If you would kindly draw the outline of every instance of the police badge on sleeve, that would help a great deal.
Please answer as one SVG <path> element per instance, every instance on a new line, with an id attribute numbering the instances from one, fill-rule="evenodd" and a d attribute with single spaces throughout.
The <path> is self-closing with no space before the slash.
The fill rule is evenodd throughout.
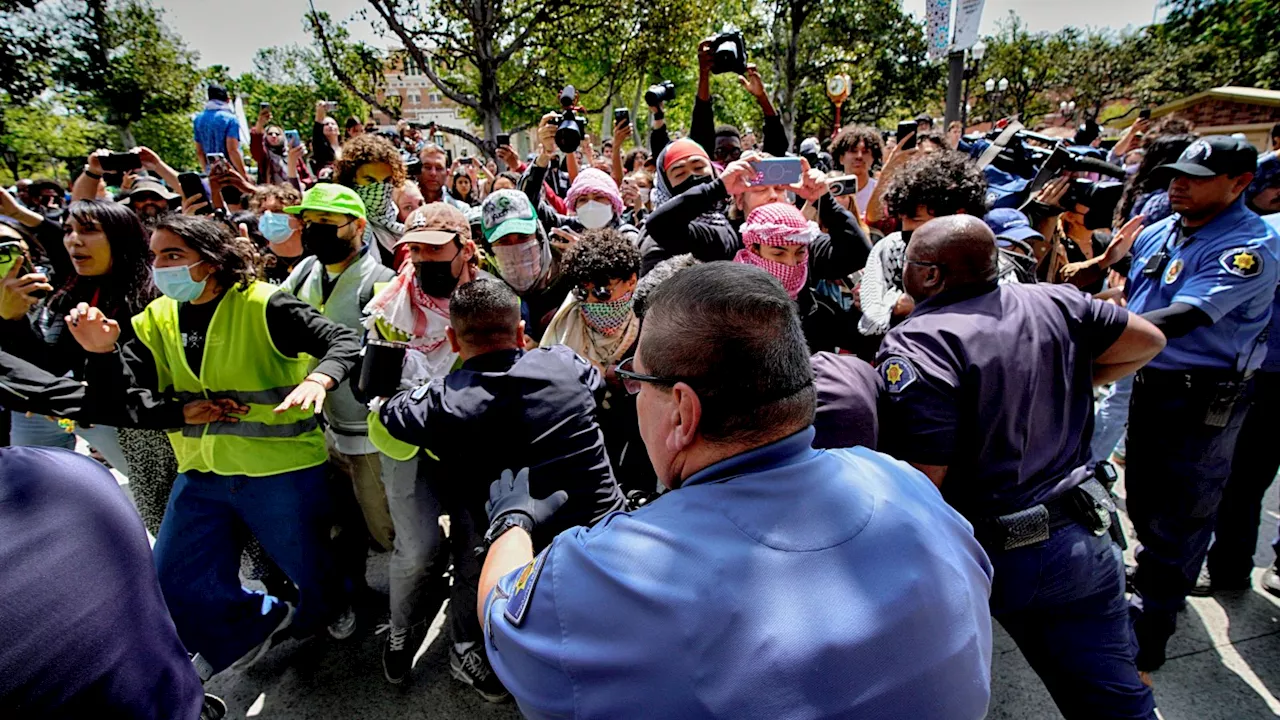
<path id="1" fill-rule="evenodd" d="M 900 356 L 890 356 L 880 365 L 879 370 L 889 393 L 894 394 L 899 393 L 918 379 L 918 372 L 910 361 Z"/>
<path id="2" fill-rule="evenodd" d="M 1220 255 L 1219 263 L 1224 270 L 1233 275 L 1243 278 L 1249 278 L 1258 275 L 1263 269 L 1263 258 L 1257 251 L 1247 247 L 1239 247 L 1228 250 Z"/>

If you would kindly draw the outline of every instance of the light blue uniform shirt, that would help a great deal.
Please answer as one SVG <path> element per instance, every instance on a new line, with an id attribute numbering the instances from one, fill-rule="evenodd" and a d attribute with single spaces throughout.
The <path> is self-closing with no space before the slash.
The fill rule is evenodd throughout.
<path id="1" fill-rule="evenodd" d="M 835 451 L 812 450 L 812 428 L 715 464 L 636 512 L 612 514 L 593 527 L 565 530 L 532 564 L 503 578 L 485 606 L 486 647 L 493 668 L 529 718 L 720 718 L 775 720 L 830 718 L 982 718 L 990 696 L 991 624 L 988 606 L 992 569 L 969 524 L 945 502 L 929 480 L 908 465 L 864 448 Z"/>
<path id="2" fill-rule="evenodd" d="M 1181 337 L 1169 339 L 1165 348 L 1148 366 L 1160 370 L 1188 370 L 1198 368 L 1231 369 L 1248 372 L 1259 368 L 1266 354 L 1261 335 L 1269 323 L 1280 273 L 1280 237 L 1239 199 L 1208 223 L 1188 235 L 1182 242 L 1176 242 L 1180 215 L 1176 213 L 1143 231 L 1133 246 L 1133 263 L 1128 278 L 1129 312 L 1146 313 L 1183 302 L 1204 311 L 1213 321 L 1212 325 L 1198 328 Z M 1155 278 L 1145 275 L 1143 270 L 1163 248 L 1169 259 Z"/>
<path id="3" fill-rule="evenodd" d="M 1267 354 L 1260 370 L 1267 372 L 1280 372 L 1280 291 L 1278 291 L 1272 307 L 1272 312 L 1267 343 Z M 1276 234 L 1280 236 L 1280 213 L 1263 216 L 1263 221 L 1268 224 Z"/>

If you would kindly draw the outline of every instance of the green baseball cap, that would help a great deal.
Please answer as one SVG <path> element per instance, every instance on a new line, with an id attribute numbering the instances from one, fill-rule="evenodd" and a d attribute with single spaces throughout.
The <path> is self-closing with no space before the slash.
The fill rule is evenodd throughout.
<path id="1" fill-rule="evenodd" d="M 283 212 L 296 215 L 306 210 L 337 213 L 362 219 L 366 218 L 366 210 L 363 202 L 356 192 L 350 188 L 336 183 L 318 183 L 303 195 L 301 205 L 285 207 Z"/>
<path id="2" fill-rule="evenodd" d="M 492 192 L 481 205 L 481 227 L 487 241 L 492 241 L 511 234 L 532 234 L 538 231 L 538 220 L 529 198 L 522 192 L 511 188 Z"/>

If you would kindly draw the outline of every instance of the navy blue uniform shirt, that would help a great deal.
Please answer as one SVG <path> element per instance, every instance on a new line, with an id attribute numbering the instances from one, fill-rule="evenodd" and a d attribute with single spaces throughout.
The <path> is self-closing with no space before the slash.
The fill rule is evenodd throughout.
<path id="1" fill-rule="evenodd" d="M 1243 372 L 1257 370 L 1267 353 L 1261 337 L 1269 322 L 1280 272 L 1280 235 L 1246 206 L 1242 197 L 1207 223 L 1179 238 L 1181 215 L 1176 213 L 1144 230 L 1134 243 L 1127 287 L 1129 311 L 1142 314 L 1183 302 L 1201 310 L 1211 318 L 1214 324 L 1197 328 L 1183 336 L 1169 339 L 1165 349 L 1147 366 L 1156 370 L 1231 369 Z"/>
<path id="2" fill-rule="evenodd" d="M 187 656 L 161 593 L 146 532 L 135 509 L 107 470 L 89 458 L 61 449 L 26 447 L 0 448 L 0 718 L 128 718 L 138 720 L 194 720 L 200 716 L 204 695 L 199 676 Z"/>
<path id="3" fill-rule="evenodd" d="M 558 345 L 527 352 L 516 350 L 499 351 L 473 357 L 447 376 L 390 398 L 381 411 L 381 421 L 394 438 L 427 449 L 444 464 L 442 471 L 452 487 L 462 493 L 461 501 L 477 513 L 477 528 L 487 527 L 483 509 L 491 482 L 499 478 L 503 470 L 529 467 L 532 496 L 542 498 L 562 489 L 569 493 L 569 500 L 548 525 L 535 532 L 535 546 L 542 547 L 563 528 L 590 523 L 625 505 L 614 477 L 597 420 L 595 392 L 603 388 L 601 373 L 567 346 Z"/>
<path id="4" fill-rule="evenodd" d="M 812 450 L 812 428 L 706 467 L 675 489 L 632 513 L 615 513 L 593 527 L 564 531 L 530 564 L 505 576 L 487 600 L 484 621 L 488 660 L 527 718 L 817 720 L 821 718 L 975 720 L 984 716 L 990 696 L 991 622 L 988 605 L 992 569 L 969 524 L 945 502 L 926 477 L 905 464 L 865 448 L 828 451 Z"/>
<path id="5" fill-rule="evenodd" d="M 1056 497 L 1087 478 L 1093 422 L 1092 372 L 1094 359 L 1114 343 L 1127 325 L 1127 312 L 1116 305 L 1098 301 L 1070 285 L 989 285 L 946 292 L 920 303 L 907 320 L 888 332 L 876 361 L 882 384 L 880 400 L 880 449 L 905 461 L 949 467 L 942 489 L 944 497 L 969 519 L 1008 514 Z"/>

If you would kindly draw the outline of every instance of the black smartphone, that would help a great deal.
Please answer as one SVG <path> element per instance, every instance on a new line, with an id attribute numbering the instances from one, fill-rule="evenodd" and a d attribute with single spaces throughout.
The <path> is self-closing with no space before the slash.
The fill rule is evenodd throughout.
<path id="1" fill-rule="evenodd" d="M 209 198 L 205 191 L 203 182 L 199 174 L 191 172 L 181 173 L 178 177 L 179 183 L 184 199 L 198 196 L 202 198 L 204 202 L 209 203 Z M 199 214 L 207 214 L 212 212 L 212 208 L 207 203 L 206 208 L 199 211 Z"/>
<path id="2" fill-rule="evenodd" d="M 630 123 L 630 113 L 628 108 L 614 108 L 614 116 L 615 126 L 621 123 Z"/>
<path id="3" fill-rule="evenodd" d="M 1149 120 L 1151 117 L 1151 108 L 1144 108 L 1139 111 L 1138 119 L 1143 120 Z"/>
<path id="4" fill-rule="evenodd" d="M 259 106 L 260 110 L 269 110 L 271 107 L 271 102 L 260 102 Z"/>
<path id="5" fill-rule="evenodd" d="M 468 166 L 473 164 L 472 158 L 468 157 L 462 157 L 459 161 L 460 165 L 468 165 Z"/>
<path id="6" fill-rule="evenodd" d="M 497 135 L 496 143 L 498 147 L 506 146 L 510 146 L 510 134 L 502 133 Z"/>
<path id="7" fill-rule="evenodd" d="M 112 153 L 99 157 L 99 163 L 104 171 L 109 172 L 125 172 L 140 169 L 142 165 L 139 154 L 130 152 L 122 153 Z"/>
<path id="8" fill-rule="evenodd" d="M 899 122 L 896 133 L 897 148 L 907 150 L 916 148 L 916 134 L 918 127 L 916 120 L 908 120 Z M 910 137 L 904 144 L 904 138 Z"/>

